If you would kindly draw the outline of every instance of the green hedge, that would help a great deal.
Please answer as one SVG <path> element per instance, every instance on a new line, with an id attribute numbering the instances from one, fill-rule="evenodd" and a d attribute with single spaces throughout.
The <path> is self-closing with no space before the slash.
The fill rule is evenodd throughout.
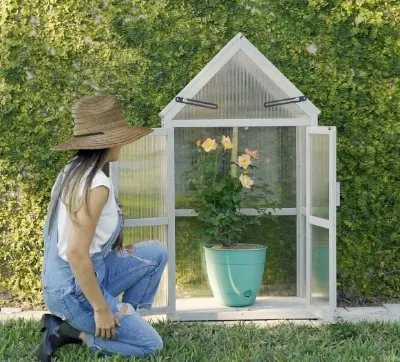
<path id="1" fill-rule="evenodd" d="M 137 125 L 160 126 L 158 113 L 239 30 L 305 94 L 322 110 L 320 124 L 335 125 L 338 130 L 338 178 L 342 185 L 342 196 L 338 222 L 338 285 L 341 299 L 357 303 L 379 299 L 388 300 L 398 297 L 400 290 L 400 236 L 398 224 L 400 217 L 400 149 L 400 79 L 400 7 L 397 0 L 306 0 L 228 1 L 212 0 L 110 1 L 34 0 L 27 2 L 3 0 L 0 5 L 0 108 L 0 288 L 10 293 L 15 301 L 24 301 L 36 305 L 41 303 L 39 278 L 42 258 L 42 227 L 49 200 L 49 194 L 55 175 L 69 155 L 50 151 L 51 146 L 70 136 L 71 117 L 70 108 L 72 102 L 83 95 L 111 93 L 119 95 L 131 123 Z"/>

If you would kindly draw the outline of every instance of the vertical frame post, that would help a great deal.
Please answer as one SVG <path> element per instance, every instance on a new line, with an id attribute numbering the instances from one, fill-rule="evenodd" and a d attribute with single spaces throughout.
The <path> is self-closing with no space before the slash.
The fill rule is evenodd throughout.
<path id="1" fill-rule="evenodd" d="M 168 215 L 168 253 L 169 257 L 168 264 L 168 281 L 167 304 L 167 319 L 172 321 L 175 319 L 176 309 L 176 279 L 175 266 L 176 262 L 175 249 L 175 174 L 174 137 L 174 128 L 168 126 L 167 131 L 167 151 L 168 157 L 167 178 L 168 182 L 167 191 Z"/>
<path id="2" fill-rule="evenodd" d="M 305 269 L 306 261 L 304 257 L 305 243 L 305 232 L 303 222 L 303 216 L 302 212 L 303 206 L 302 204 L 305 193 L 305 181 L 303 175 L 303 171 L 305 166 L 304 161 L 305 150 L 304 127 L 298 126 L 296 129 L 296 206 L 297 204 L 296 211 L 297 215 L 296 224 L 296 235 L 297 243 L 296 241 L 297 265 L 297 297 L 304 298 L 306 280 L 305 279 Z"/>
<path id="3" fill-rule="evenodd" d="M 330 182 L 329 197 L 329 219 L 330 223 L 329 240 L 329 278 L 330 310 L 336 313 L 337 305 L 337 296 L 336 275 L 337 271 L 336 242 L 336 230 L 337 226 L 336 219 L 336 209 L 337 205 L 336 188 L 336 161 L 336 127 L 329 127 L 329 139 L 330 143 L 329 158 L 329 178 Z"/>
<path id="4" fill-rule="evenodd" d="M 311 158 L 310 151 L 310 135 L 309 131 L 310 127 L 306 127 L 306 231 L 305 229 L 306 235 L 306 302 L 307 308 L 311 308 L 311 262 L 312 258 L 311 251 L 311 233 L 310 218 L 311 196 L 311 185 L 310 174 L 311 168 L 310 164 Z"/>

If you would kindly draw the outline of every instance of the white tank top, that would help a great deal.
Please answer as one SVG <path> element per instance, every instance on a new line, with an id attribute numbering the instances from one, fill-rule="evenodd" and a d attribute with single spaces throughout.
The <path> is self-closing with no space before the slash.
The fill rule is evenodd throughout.
<path id="1" fill-rule="evenodd" d="M 116 227 L 118 222 L 118 207 L 115 197 L 114 188 L 110 178 L 106 176 L 102 170 L 99 170 L 94 177 L 90 189 L 100 186 L 106 186 L 109 190 L 109 194 L 108 199 L 103 209 L 98 222 L 96 226 L 95 233 L 90 246 L 89 253 L 90 255 L 101 251 L 101 246 L 108 241 Z M 72 221 L 68 215 L 66 206 L 62 201 L 59 203 L 58 218 L 58 243 L 57 247 L 59 256 L 64 260 L 68 261 L 66 253 L 69 236 L 69 233 Z M 79 190 L 80 197 L 82 196 L 83 190 L 83 186 L 86 180 L 86 177 L 90 170 L 89 169 L 82 179 Z"/>

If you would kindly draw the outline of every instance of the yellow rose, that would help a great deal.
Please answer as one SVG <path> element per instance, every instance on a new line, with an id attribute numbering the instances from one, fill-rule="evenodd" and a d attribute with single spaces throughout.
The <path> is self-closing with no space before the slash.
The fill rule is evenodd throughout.
<path id="1" fill-rule="evenodd" d="M 227 136 L 227 137 L 223 135 L 222 137 L 222 141 L 221 142 L 225 150 L 230 149 L 234 148 L 233 147 L 233 145 L 231 141 L 229 136 Z"/>
<path id="2" fill-rule="evenodd" d="M 259 157 L 258 151 L 252 151 L 246 148 L 245 151 L 246 154 L 250 156 L 250 157 L 254 159 L 258 159 Z"/>
<path id="3" fill-rule="evenodd" d="M 201 147 L 207 152 L 212 151 L 210 150 L 214 150 L 218 147 L 217 146 L 215 139 L 208 138 L 202 143 Z"/>
<path id="4" fill-rule="evenodd" d="M 249 155 L 248 154 L 244 154 L 238 157 L 238 165 L 243 168 L 246 169 L 251 164 L 251 160 Z"/>
<path id="5" fill-rule="evenodd" d="M 242 174 L 239 178 L 243 187 L 250 189 L 254 182 L 253 181 L 249 176 Z"/>
<path id="6" fill-rule="evenodd" d="M 200 147 L 201 145 L 201 140 L 199 139 L 195 141 L 197 142 L 196 143 L 197 147 Z"/>

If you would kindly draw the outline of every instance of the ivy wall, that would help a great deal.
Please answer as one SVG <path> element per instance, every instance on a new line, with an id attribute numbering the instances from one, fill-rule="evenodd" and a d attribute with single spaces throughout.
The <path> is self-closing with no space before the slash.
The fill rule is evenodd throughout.
<path id="1" fill-rule="evenodd" d="M 221 0 L 99 1 L 1 0 L 0 10 L 0 289 L 14 298 L 8 304 L 21 301 L 35 305 L 41 305 L 40 276 L 42 257 L 42 229 L 48 205 L 51 186 L 58 171 L 71 154 L 51 152 L 51 146 L 71 136 L 71 118 L 70 107 L 73 101 L 87 94 L 116 94 L 120 97 L 130 122 L 135 125 L 160 126 L 158 113 L 239 30 L 321 110 L 320 125 L 336 125 L 338 132 L 338 176 L 342 189 L 338 220 L 338 280 L 339 300 L 355 303 L 397 299 L 400 292 L 400 139 L 400 8 L 397 0 L 298 0 L 294 1 L 272 0 L 225 1 Z"/>

